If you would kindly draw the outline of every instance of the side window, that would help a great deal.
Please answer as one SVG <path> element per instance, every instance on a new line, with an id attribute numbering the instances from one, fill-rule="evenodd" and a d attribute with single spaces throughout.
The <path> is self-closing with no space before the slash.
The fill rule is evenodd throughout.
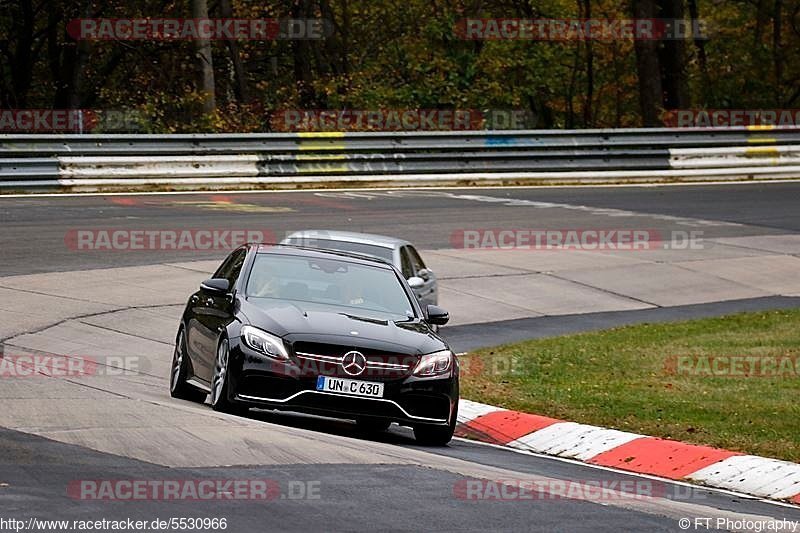
<path id="1" fill-rule="evenodd" d="M 406 246 L 404 246 L 400 249 L 401 263 L 401 268 L 404 278 L 408 279 L 414 275 L 414 273 L 410 258 Z"/>
<path id="2" fill-rule="evenodd" d="M 228 279 L 232 287 L 238 278 L 247 255 L 247 249 L 243 249 L 236 252 L 229 257 L 218 270 L 215 274 L 215 277 Z"/>
<path id="3" fill-rule="evenodd" d="M 225 278 L 224 273 L 230 270 L 230 266 L 233 262 L 236 256 L 232 254 L 228 256 L 218 268 L 213 275 L 214 278 Z"/>
<path id="4" fill-rule="evenodd" d="M 409 253 L 413 269 L 416 274 L 421 270 L 426 268 L 425 264 L 422 259 L 413 246 L 408 246 L 407 249 Z"/>

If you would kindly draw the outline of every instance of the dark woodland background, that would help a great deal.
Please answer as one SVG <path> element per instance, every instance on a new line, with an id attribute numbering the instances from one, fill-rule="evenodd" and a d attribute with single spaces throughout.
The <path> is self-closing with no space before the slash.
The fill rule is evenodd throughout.
<path id="1" fill-rule="evenodd" d="M 296 0 L 282 3 L 260 0 L 106 1 L 64 0 L 0 0 L 0 109 L 94 109 L 135 110 L 142 121 L 135 128 L 142 132 L 271 131 L 270 113 L 282 109 L 523 109 L 534 115 L 536 128 L 640 127 L 662 125 L 664 109 L 793 109 L 800 106 L 800 0 L 543 0 Z M 78 18 L 194 17 L 199 13 L 214 18 L 324 18 L 334 23 L 331 35 L 325 39 L 297 41 L 213 41 L 205 51 L 192 41 L 75 41 L 65 32 L 68 21 Z M 708 39 L 660 41 L 468 41 L 459 39 L 454 26 L 464 17 L 578 18 L 626 19 L 635 18 L 703 19 L 709 29 Z"/>

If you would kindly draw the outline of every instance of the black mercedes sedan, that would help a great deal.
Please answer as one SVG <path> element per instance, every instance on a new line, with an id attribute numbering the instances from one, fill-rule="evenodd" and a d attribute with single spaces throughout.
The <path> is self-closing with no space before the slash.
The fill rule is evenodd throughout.
<path id="1" fill-rule="evenodd" d="M 392 264 L 357 254 L 282 245 L 248 244 L 233 251 L 214 274 L 189 299 L 177 333 L 170 383 L 172 397 L 203 402 L 209 393 L 214 410 L 240 414 L 252 407 L 302 412 L 354 420 L 365 431 L 384 431 L 393 422 L 412 427 L 418 443 L 444 446 L 452 437 L 456 423 L 459 395 L 459 368 L 457 358 L 432 326 L 446 324 L 449 314 L 435 305 L 422 307 L 400 272 Z"/>

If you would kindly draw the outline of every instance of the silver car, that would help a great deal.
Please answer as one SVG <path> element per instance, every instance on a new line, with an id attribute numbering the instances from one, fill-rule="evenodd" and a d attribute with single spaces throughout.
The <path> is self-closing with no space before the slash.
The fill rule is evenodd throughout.
<path id="1" fill-rule="evenodd" d="M 407 241 L 387 236 L 343 231 L 315 230 L 305 230 L 292 233 L 282 240 L 280 244 L 285 244 L 335 250 L 362 254 L 379 258 L 396 266 L 401 271 L 423 306 L 428 304 L 437 305 L 438 301 L 438 290 L 436 277 L 432 270 L 427 268 L 422 258 L 412 244 Z"/>

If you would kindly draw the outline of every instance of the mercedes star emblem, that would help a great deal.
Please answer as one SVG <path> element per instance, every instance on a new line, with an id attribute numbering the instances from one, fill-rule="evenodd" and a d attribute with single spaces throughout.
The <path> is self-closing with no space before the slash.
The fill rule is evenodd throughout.
<path id="1" fill-rule="evenodd" d="M 341 366 L 346 373 L 353 376 L 357 376 L 363 373 L 367 365 L 366 357 L 361 353 L 357 351 L 350 351 L 343 356 Z"/>

